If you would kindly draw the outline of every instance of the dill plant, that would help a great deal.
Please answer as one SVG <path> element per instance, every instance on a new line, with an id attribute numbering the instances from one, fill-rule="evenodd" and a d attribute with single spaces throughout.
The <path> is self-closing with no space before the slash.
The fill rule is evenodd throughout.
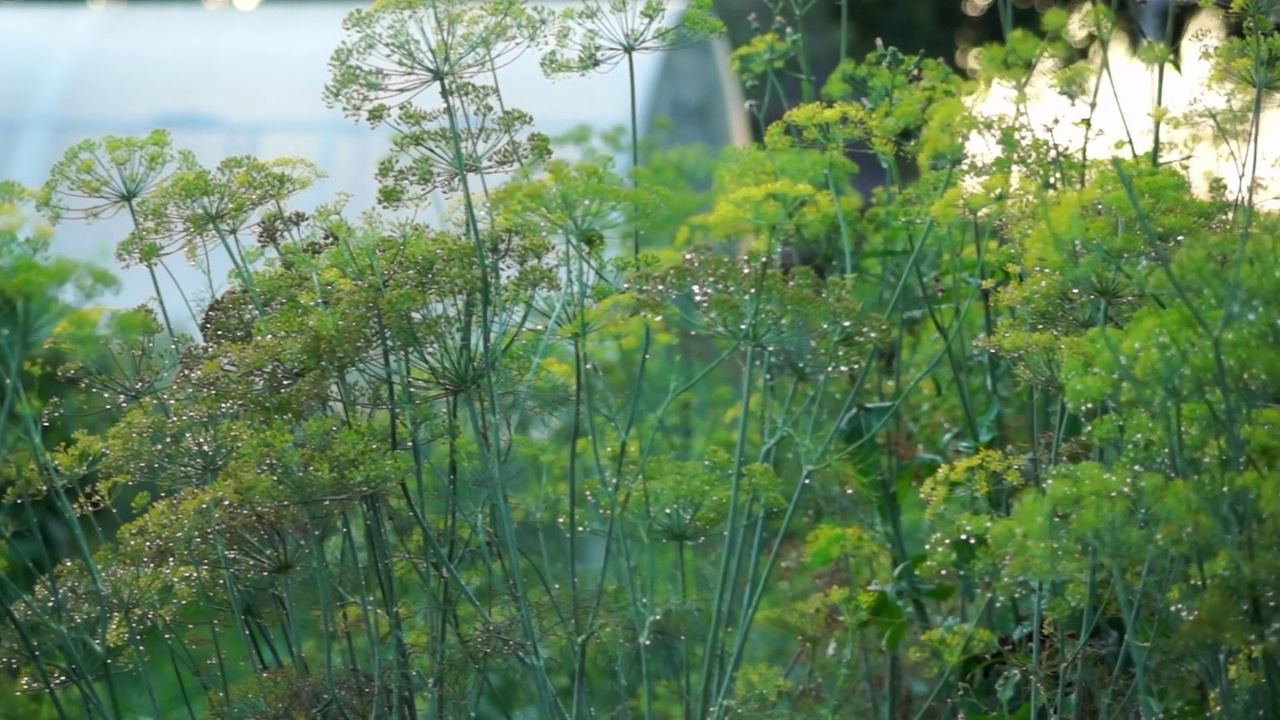
<path id="1" fill-rule="evenodd" d="M 0 438 L 7 502 L 51 498 L 75 541 L 51 569 L 29 560 L 30 588 L 4 580 L 3 666 L 48 717 L 686 717 L 1266 717 L 1275 706 L 1276 411 L 1275 218 L 1251 211 L 1251 197 L 1191 199 L 1185 177 L 1143 148 L 1116 162 L 1079 155 L 1030 130 L 1024 106 L 1009 120 L 976 118 L 963 103 L 972 88 L 939 62 L 885 48 L 843 63 L 821 89 L 803 62 L 803 38 L 782 19 L 732 58 L 758 105 L 779 102 L 781 73 L 802 74 L 807 95 L 750 148 L 725 150 L 704 193 L 680 184 L 685 158 L 641 151 L 632 75 L 631 126 L 615 142 L 632 160 L 621 174 L 606 151 L 560 161 L 530 115 L 502 103 L 499 69 L 522 53 L 539 53 L 548 72 L 599 72 L 714 31 L 697 2 L 671 30 L 659 2 L 588 2 L 557 15 L 515 0 L 400 0 L 351 13 L 325 98 L 357 120 L 397 131 L 391 154 L 378 168 L 380 209 L 353 216 L 340 201 L 303 213 L 290 205 L 319 175 L 306 161 L 232 158 L 207 169 L 163 135 L 83 142 L 54 168 L 39 205 L 57 220 L 128 212 L 134 225 L 117 258 L 148 266 L 157 289 L 169 262 L 229 256 L 232 288 L 192 315 L 201 338 L 176 333 L 173 307 L 99 316 L 52 300 L 68 284 L 90 292 L 109 283 L 102 272 L 15 255 L 31 279 L 17 307 L 39 319 L 2 335 L 7 388 Z M 109 427 L 53 442 L 39 431 L 43 408 L 19 372 L 49 337 L 76 352 L 60 368 L 87 395 L 110 396 L 120 414 Z M 1047 15 L 1044 39 L 1025 32 L 983 52 L 985 77 L 1024 80 L 1040 60 L 1061 55 L 1065 16 Z M 1275 43 L 1259 33 L 1223 48 L 1222 79 L 1253 84 L 1238 93 L 1256 137 Z M 881 163 L 892 182 L 864 198 L 849 183 L 858 163 Z M 965 153 L 971 131 L 995 133 L 1003 152 L 984 159 Z M 454 202 L 435 226 L 412 212 L 436 194 Z M 1066 66 L 1061 91 L 1083 98 L 1081 72 Z M 815 268 L 780 262 L 796 248 L 810 248 Z"/>

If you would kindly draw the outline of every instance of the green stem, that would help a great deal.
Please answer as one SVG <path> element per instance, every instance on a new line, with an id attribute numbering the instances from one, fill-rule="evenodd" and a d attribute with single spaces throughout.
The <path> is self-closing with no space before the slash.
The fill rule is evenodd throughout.
<path id="1" fill-rule="evenodd" d="M 700 717 L 715 717 L 718 713 L 718 707 L 711 707 L 716 667 L 721 650 L 719 646 L 719 637 L 724 616 L 728 611 L 726 598 L 734 593 L 733 583 L 741 560 L 741 542 L 737 528 L 742 486 L 742 460 L 745 453 L 749 423 L 749 405 L 753 393 L 756 346 L 752 343 L 747 346 L 740 402 L 741 407 L 734 458 L 727 518 L 725 522 L 726 535 L 716 587 L 711 606 L 711 614 L 704 653 L 699 706 L 698 711 Z"/>

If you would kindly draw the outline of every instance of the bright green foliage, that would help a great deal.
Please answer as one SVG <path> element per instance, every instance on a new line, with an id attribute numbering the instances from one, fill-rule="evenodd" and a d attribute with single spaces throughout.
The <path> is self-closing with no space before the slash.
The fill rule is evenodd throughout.
<path id="1" fill-rule="evenodd" d="M 1280 328 L 1274 317 L 1278 221 L 1233 198 L 1194 199 L 1180 171 L 1140 154 L 1122 162 L 1075 156 L 1018 121 L 997 129 L 1000 152 L 985 161 L 965 156 L 965 133 L 991 127 L 965 110 L 966 85 L 941 64 L 885 48 L 841 66 L 827 86 L 765 131 L 761 146 L 724 151 L 714 164 L 679 152 L 642 152 L 634 127 L 596 139 L 575 134 L 582 161 L 557 160 L 529 114 L 501 105 L 491 70 L 549 42 L 542 64 L 550 73 L 600 71 L 709 33 L 698 4 L 669 30 L 663 2 L 588 2 L 555 16 L 514 0 L 414 0 L 352 12 L 326 97 L 352 116 L 399 132 L 379 172 L 381 209 L 353 217 L 339 202 L 303 213 L 290 203 L 320 176 L 306 161 L 233 158 L 207 169 L 163 135 L 86 142 L 71 148 L 38 198 L 52 218 L 91 220 L 126 212 L 134 224 L 117 257 L 149 268 L 224 252 L 234 263 L 229 289 L 193 314 L 200 340 L 175 334 L 168 307 L 117 314 L 76 307 L 110 285 L 103 272 L 44 256 L 44 235 L 13 216 L 25 193 L 0 185 L 5 354 L 0 479 L 19 513 L 41 498 L 71 539 L 56 557 L 5 569 L 0 661 L 28 694 L 31 716 L 280 718 L 519 717 L 572 718 L 1267 717 L 1280 702 L 1273 589 L 1280 549 Z M 1018 80 L 1045 58 L 1064 58 L 1065 16 L 1046 14 L 1048 41 L 1024 32 L 982 55 L 986 74 Z M 800 31 L 782 22 L 733 57 L 743 79 L 771 88 L 802 54 Z M 40 427 L 57 393 L 73 404 L 106 395 L 117 417 L 55 436 Z M 865 147 L 893 181 L 865 197 L 852 190 L 853 149 Z M 412 212 L 441 197 L 450 207 L 433 226 Z M 1252 81 L 1232 44 L 1222 60 L 1236 80 Z M 1065 67 L 1060 92 L 1080 95 L 1082 78 Z M 58 371 L 77 381 L 53 393 L 44 383 Z M 611 158 L 629 150 L 633 168 L 621 176 Z"/>

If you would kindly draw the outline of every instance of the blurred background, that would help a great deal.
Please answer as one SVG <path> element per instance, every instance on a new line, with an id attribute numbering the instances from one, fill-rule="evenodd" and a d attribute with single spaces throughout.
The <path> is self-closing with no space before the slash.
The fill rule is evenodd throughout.
<path id="1" fill-rule="evenodd" d="M 369 3 L 274 0 L 181 0 L 138 2 L 107 0 L 29 2 L 0 0 L 0 176 L 30 185 L 41 183 L 51 163 L 74 141 L 104 134 L 142 134 L 157 126 L 172 130 L 180 143 L 210 161 L 229 154 L 298 155 L 315 160 L 333 176 L 329 187 L 315 189 L 315 197 L 327 195 L 335 185 L 354 194 L 357 203 L 369 200 L 374 190 L 370 170 L 386 138 L 343 119 L 320 101 L 329 54 L 341 38 L 341 20 L 352 8 Z M 919 50 L 964 67 L 971 48 L 1000 37 L 1000 22 L 985 0 L 850 0 L 849 55 L 859 57 L 873 49 L 877 37 L 909 53 Z M 640 70 L 641 98 L 658 116 L 670 119 L 685 141 L 735 142 L 746 128 L 740 109 L 725 113 L 725 92 L 719 60 L 704 51 L 668 64 L 680 67 L 660 85 L 661 59 L 649 55 Z M 532 54 L 511 66 L 503 87 L 512 104 L 533 113 L 543 131 L 553 135 L 582 122 L 601 129 L 626 122 L 625 79 L 613 75 L 553 83 L 543 80 Z M 833 69 L 839 56 L 840 4 L 834 0 L 809 0 L 798 4 L 812 6 L 803 25 L 812 67 L 820 82 Z M 727 24 L 730 47 L 747 41 L 756 27 L 768 28 L 773 19 L 769 0 L 715 0 L 714 7 Z M 1015 23 L 1034 22 L 1036 12 L 1054 2 L 1020 2 Z M 674 1 L 670 15 L 677 15 L 684 1 Z M 786 90 L 798 95 L 798 80 Z M 574 0 L 550 1 L 552 7 Z"/>

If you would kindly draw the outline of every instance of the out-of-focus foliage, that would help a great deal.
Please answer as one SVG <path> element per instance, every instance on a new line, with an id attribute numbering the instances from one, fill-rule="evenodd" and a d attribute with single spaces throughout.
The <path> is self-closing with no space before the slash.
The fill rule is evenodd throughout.
<path id="1" fill-rule="evenodd" d="M 49 254 L 50 227 L 38 221 L 33 211 L 34 195 L 12 183 L 0 183 L 0 273 L 6 279 L 0 289 L 0 376 L 5 391 L 0 410 L 0 535 L 6 541 L 0 564 L 14 587 L 27 587 L 35 575 L 76 551 L 78 530 L 64 514 L 64 502 L 94 504 L 96 474 L 93 461 L 78 446 L 79 438 L 102 430 L 111 423 L 129 388 L 125 385 L 101 386 L 91 380 L 96 374 L 125 368 L 112 355 L 122 341 L 137 337 L 149 324 L 146 314 L 109 312 L 91 303 L 113 289 L 116 280 L 104 269 Z M 83 528 L 93 538 L 100 534 L 97 520 Z"/>

